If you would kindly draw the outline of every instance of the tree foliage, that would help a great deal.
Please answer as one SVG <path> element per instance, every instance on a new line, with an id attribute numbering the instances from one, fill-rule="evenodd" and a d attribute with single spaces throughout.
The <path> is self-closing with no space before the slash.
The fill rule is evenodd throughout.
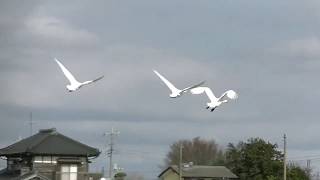
<path id="1" fill-rule="evenodd" d="M 123 172 L 119 172 L 115 174 L 114 177 L 115 180 L 124 180 L 127 175 L 127 174 Z"/>
<path id="2" fill-rule="evenodd" d="M 165 160 L 165 164 L 166 166 L 173 165 L 177 165 L 179 162 L 180 145 L 181 143 L 183 147 L 182 154 L 182 161 L 183 163 L 192 162 L 196 165 L 222 165 L 224 161 L 224 154 L 223 152 L 215 142 L 214 140 L 208 140 L 202 139 L 199 137 L 197 137 L 191 140 L 181 140 L 174 143 L 170 146 L 170 150 L 167 154 Z"/>
<path id="3" fill-rule="evenodd" d="M 277 145 L 263 140 L 259 138 L 252 138 L 245 142 L 240 142 L 236 145 L 230 143 L 227 150 L 226 155 L 226 164 L 229 169 L 237 175 L 239 176 L 240 180 L 278 180 L 283 179 L 283 154 L 277 149 Z M 306 171 L 296 166 L 288 168 L 288 177 L 290 177 L 290 180 L 309 180 Z"/>
<path id="4" fill-rule="evenodd" d="M 288 171 L 287 175 L 289 180 L 307 180 L 311 179 L 309 175 L 309 170 L 307 169 L 303 169 L 300 167 L 294 164 L 292 164 L 287 168 L 288 170 L 286 171 Z"/>
<path id="5" fill-rule="evenodd" d="M 242 179 L 251 180 L 255 180 L 274 179 L 274 177 L 281 177 L 281 160 L 282 156 L 281 152 L 276 150 L 277 145 L 265 142 L 264 140 L 257 138 L 253 139 L 249 139 L 247 143 L 241 142 L 236 146 L 229 144 L 227 151 L 227 166 Z"/>

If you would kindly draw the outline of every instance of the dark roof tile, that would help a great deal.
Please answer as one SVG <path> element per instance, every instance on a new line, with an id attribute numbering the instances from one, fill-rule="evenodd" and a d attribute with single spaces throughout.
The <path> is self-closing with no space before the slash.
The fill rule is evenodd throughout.
<path id="1" fill-rule="evenodd" d="M 203 178 L 211 178 L 215 177 L 222 178 L 220 177 L 231 178 L 237 178 L 237 176 L 230 171 L 230 170 L 223 166 L 204 166 L 192 165 L 194 166 L 187 167 L 183 167 L 182 170 L 182 176 L 184 177 Z M 179 174 L 179 169 L 178 167 L 174 165 L 169 167 L 160 174 L 159 177 L 160 177 L 166 172 L 171 169 L 174 172 L 178 174 Z"/>
<path id="2" fill-rule="evenodd" d="M 45 130 L 41 130 L 36 134 L 20 141 L 0 150 L 0 156 L 6 156 L 24 154 L 28 153 L 36 155 L 36 154 L 41 155 L 60 155 L 83 156 L 87 156 L 89 157 L 98 156 L 100 153 L 98 149 L 88 146 L 70 138 L 63 135 L 59 133 L 54 129 L 47 129 Z"/>

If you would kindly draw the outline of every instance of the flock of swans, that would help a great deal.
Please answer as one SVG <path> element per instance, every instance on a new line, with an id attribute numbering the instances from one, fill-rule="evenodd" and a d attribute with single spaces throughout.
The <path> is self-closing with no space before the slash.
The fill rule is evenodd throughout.
<path id="1" fill-rule="evenodd" d="M 170 89 L 171 93 L 168 97 L 175 98 L 179 97 L 183 94 L 189 91 L 192 94 L 197 95 L 205 93 L 208 97 L 210 101 L 207 105 L 206 109 L 210 109 L 212 113 L 212 111 L 213 111 L 223 103 L 227 103 L 229 99 L 234 100 L 238 98 L 238 94 L 234 91 L 233 90 L 229 90 L 223 93 L 220 97 L 216 97 L 210 88 L 202 86 L 205 82 L 206 81 L 203 81 L 197 84 L 181 89 L 176 88 L 173 84 L 158 72 L 155 70 L 152 71 L 163 81 L 166 86 Z M 93 80 L 83 81 L 85 82 L 79 82 L 71 73 L 60 61 L 55 58 L 56 63 L 58 64 L 61 69 L 63 73 L 70 83 L 70 84 L 66 85 L 66 87 L 69 92 L 73 92 L 79 89 L 85 85 L 88 85 L 98 81 L 102 79 L 105 76 L 101 76 Z"/>

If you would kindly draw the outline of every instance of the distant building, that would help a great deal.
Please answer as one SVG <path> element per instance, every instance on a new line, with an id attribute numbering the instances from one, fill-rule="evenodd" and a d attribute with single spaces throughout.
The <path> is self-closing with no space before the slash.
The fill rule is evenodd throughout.
<path id="1" fill-rule="evenodd" d="M 182 167 L 182 179 L 185 180 L 224 180 L 237 179 L 238 177 L 230 171 L 230 170 L 223 166 L 204 166 L 191 165 L 187 166 Z M 161 172 L 159 176 L 158 176 L 160 180 L 179 180 L 179 168 L 176 166 L 170 166 L 162 172 Z"/>
<path id="2" fill-rule="evenodd" d="M 7 147 L 0 150 L 0 157 L 7 159 L 7 168 L 0 170 L 0 180 L 96 180 L 101 178 L 101 174 L 93 173 L 88 173 L 90 160 L 97 157 L 100 153 L 98 149 L 88 146 L 59 133 L 54 128 L 52 129 L 39 130 L 39 133 L 15 143 Z"/>

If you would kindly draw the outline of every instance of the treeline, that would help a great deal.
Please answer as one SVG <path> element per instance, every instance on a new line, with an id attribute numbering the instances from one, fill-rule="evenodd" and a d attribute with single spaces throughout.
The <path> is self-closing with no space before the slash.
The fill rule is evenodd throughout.
<path id="1" fill-rule="evenodd" d="M 184 163 L 191 162 L 195 165 L 222 165 L 228 168 L 240 178 L 240 180 L 283 180 L 283 163 L 284 155 L 278 148 L 277 144 L 270 143 L 260 138 L 251 138 L 244 142 L 240 140 L 237 144 L 229 143 L 226 149 L 222 149 L 214 140 L 207 140 L 197 137 L 191 140 L 181 140 L 174 143 L 170 146 L 170 149 L 165 158 L 165 166 L 176 165 L 179 163 L 180 144 L 183 146 L 182 158 Z M 308 170 L 296 165 L 292 164 L 287 167 L 287 180 L 311 180 Z"/>

